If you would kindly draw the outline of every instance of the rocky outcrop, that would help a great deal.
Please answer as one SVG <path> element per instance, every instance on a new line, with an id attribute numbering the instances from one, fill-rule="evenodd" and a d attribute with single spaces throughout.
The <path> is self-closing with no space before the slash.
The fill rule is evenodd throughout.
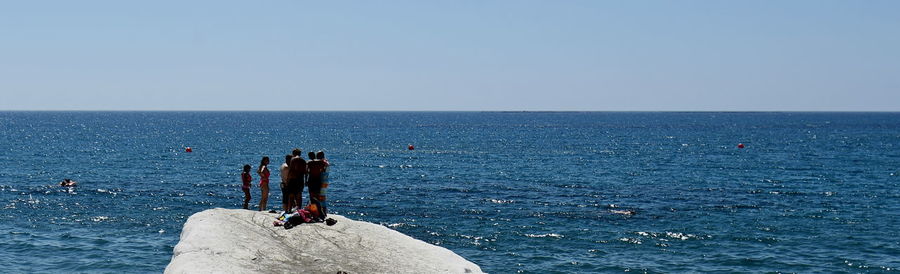
<path id="1" fill-rule="evenodd" d="M 338 221 L 334 226 L 327 226 L 323 223 L 313 223 L 303 224 L 288 230 L 271 225 L 277 214 L 245 210 L 216 208 L 193 214 L 184 225 L 180 241 L 175 247 L 172 259 L 164 273 L 374 273 L 482 273 L 478 266 L 447 249 L 429 244 L 380 225 L 348 219 L 338 215 L 328 215 Z"/>

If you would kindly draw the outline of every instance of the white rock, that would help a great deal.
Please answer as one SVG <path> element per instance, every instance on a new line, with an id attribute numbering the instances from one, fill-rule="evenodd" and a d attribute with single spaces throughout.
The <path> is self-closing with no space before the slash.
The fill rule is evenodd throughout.
<path id="1" fill-rule="evenodd" d="M 482 273 L 480 267 L 447 249 L 429 244 L 380 225 L 348 219 L 342 216 L 332 214 L 328 216 L 338 221 L 334 226 L 327 226 L 323 223 L 303 224 L 288 230 L 271 225 L 277 214 L 246 210 L 216 208 L 194 214 L 187 220 L 182 231 L 180 241 L 175 247 L 172 259 L 164 273 L 337 273 L 341 271 L 352 274 L 357 273 Z"/>

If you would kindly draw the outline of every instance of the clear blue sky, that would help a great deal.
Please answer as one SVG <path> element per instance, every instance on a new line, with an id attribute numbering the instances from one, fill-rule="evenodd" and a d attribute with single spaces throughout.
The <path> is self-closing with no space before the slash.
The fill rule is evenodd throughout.
<path id="1" fill-rule="evenodd" d="M 900 1 L 599 1 L 107 1 L 4 1 L 0 6 L 0 110 L 651 110 L 725 110 L 900 111 Z"/>

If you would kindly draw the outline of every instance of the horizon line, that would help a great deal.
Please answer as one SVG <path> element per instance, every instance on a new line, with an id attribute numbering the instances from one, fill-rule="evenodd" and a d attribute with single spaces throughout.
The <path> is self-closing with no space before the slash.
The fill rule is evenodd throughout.
<path id="1" fill-rule="evenodd" d="M 18 110 L 0 109 L 0 112 L 482 112 L 527 113 L 531 112 L 536 113 L 551 113 L 549 112 L 561 113 L 568 112 L 573 113 L 596 112 L 662 112 L 685 113 L 758 113 L 788 112 L 827 113 L 839 112 L 842 113 L 891 113 L 900 112 L 900 110 L 368 110 L 364 109 L 360 110 L 266 110 L 240 109 L 193 109 L 173 110 L 151 109 L 122 110 L 108 109 L 62 109 L 58 110 L 44 109 L 26 109 Z"/>

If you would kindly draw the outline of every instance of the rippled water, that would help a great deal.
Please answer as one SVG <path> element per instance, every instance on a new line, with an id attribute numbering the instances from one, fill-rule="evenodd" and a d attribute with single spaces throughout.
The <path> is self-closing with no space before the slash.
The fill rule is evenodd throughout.
<path id="1" fill-rule="evenodd" d="M 900 263 L 900 113 L 625 113 L 323 112 L 0 112 L 0 264 L 7 272 L 161 272 L 167 264 L 185 219 L 195 212 L 213 207 L 240 208 L 241 198 L 239 174 L 242 164 L 256 165 L 263 154 L 273 158 L 272 170 L 292 147 L 326 151 L 332 164 L 331 211 L 351 218 L 379 223 L 420 239 L 449 248 L 493 273 L 528 272 L 682 272 L 695 271 L 870 272 L 897 271 Z M 64 177 L 81 182 L 74 190 L 55 186 Z M 272 195 L 271 205 L 280 202 L 280 195 Z M 194 153 L 182 152 L 189 145 Z"/>

